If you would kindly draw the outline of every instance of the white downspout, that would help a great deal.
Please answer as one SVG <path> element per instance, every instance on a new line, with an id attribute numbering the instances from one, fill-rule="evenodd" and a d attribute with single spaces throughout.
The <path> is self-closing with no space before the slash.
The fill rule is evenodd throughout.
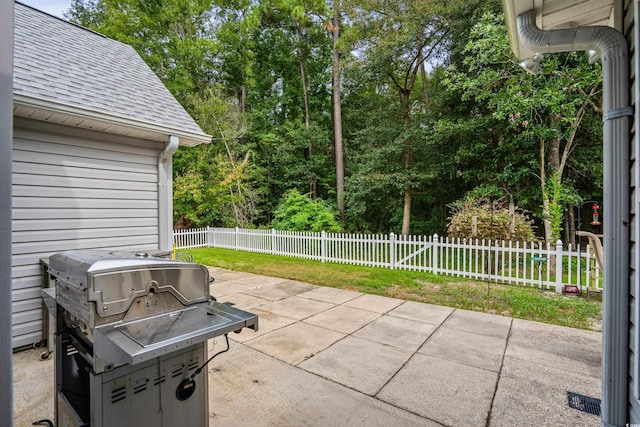
<path id="1" fill-rule="evenodd" d="M 173 249 L 173 232 L 172 175 L 172 157 L 177 151 L 179 144 L 179 137 L 171 135 L 165 148 L 160 154 L 158 160 L 158 225 L 159 251 L 168 251 Z"/>
<path id="2" fill-rule="evenodd" d="M 629 281 L 629 189 L 630 185 L 629 164 L 629 116 L 633 116 L 633 109 L 629 106 L 628 49 L 624 36 L 614 28 L 600 26 L 582 27 L 570 29 L 543 31 L 537 28 L 535 22 L 535 11 L 528 11 L 518 16 L 517 23 L 521 41 L 534 51 L 542 53 L 597 50 L 601 55 L 603 78 L 603 112 L 604 130 L 603 134 L 604 182 L 604 250 L 603 336 L 602 371 L 602 397 L 601 426 L 623 426 L 627 425 L 628 387 L 628 342 L 629 324 L 628 303 Z"/>

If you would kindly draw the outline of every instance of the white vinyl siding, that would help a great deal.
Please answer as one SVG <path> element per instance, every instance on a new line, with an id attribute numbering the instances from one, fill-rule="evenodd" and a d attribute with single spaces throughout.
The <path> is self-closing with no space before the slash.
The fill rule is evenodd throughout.
<path id="1" fill-rule="evenodd" d="M 35 343 L 41 339 L 42 313 L 40 259 L 59 251 L 79 249 L 158 249 L 158 203 L 157 162 L 163 143 L 112 136 L 96 132 L 16 118 L 14 128 L 13 163 L 12 258 L 13 348 Z"/>

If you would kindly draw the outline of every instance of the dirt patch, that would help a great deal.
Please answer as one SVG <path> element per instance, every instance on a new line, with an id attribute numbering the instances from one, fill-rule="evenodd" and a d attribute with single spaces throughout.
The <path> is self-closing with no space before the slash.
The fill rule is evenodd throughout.
<path id="1" fill-rule="evenodd" d="M 387 296 L 400 299 L 410 300 L 417 301 L 426 302 L 430 299 L 424 296 L 422 293 L 423 292 L 417 293 L 408 288 L 397 285 L 393 285 L 386 289 L 385 288 L 384 294 Z"/>

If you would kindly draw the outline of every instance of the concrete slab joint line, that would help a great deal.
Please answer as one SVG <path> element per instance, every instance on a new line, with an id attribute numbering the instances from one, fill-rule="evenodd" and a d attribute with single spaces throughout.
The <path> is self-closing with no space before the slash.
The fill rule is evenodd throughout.
<path id="1" fill-rule="evenodd" d="M 513 324 L 513 319 L 510 319 L 509 323 L 509 327 L 503 352 L 502 353 L 499 370 L 499 377 L 496 383 L 491 401 L 490 409 L 487 415 L 486 426 L 490 426 L 491 425 L 493 409 L 494 404 L 498 388 L 502 374 L 502 370 L 504 365 L 504 361 L 508 345 L 509 345 L 509 341 Z"/>
<path id="2" fill-rule="evenodd" d="M 600 397 L 600 362 L 601 334 L 510 318 L 371 295 L 353 295 L 291 281 L 279 282 L 251 275 L 249 281 L 215 269 L 216 283 L 227 293 L 221 300 L 248 306 L 260 318 L 260 330 L 231 334 L 231 350 L 212 361 L 208 371 L 211 426 L 354 426 L 477 426 L 508 427 L 524 425 L 575 425 L 597 427 L 598 417 L 568 408 L 566 389 L 587 396 Z M 29 425 L 37 419 L 53 418 L 53 362 L 39 362 L 39 349 L 14 355 L 15 396 L 14 425 Z M 273 301 L 246 292 L 259 287 L 288 296 Z"/>

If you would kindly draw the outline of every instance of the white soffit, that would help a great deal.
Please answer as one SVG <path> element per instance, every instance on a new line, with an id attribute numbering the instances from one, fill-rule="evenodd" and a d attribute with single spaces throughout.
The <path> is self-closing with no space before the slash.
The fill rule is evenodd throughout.
<path id="1" fill-rule="evenodd" d="M 193 146 L 210 142 L 210 135 L 192 132 L 142 121 L 129 119 L 100 112 L 91 111 L 73 106 L 41 100 L 21 95 L 14 95 L 14 101 L 13 110 L 14 116 L 28 118 L 51 123 L 60 124 L 114 134 L 162 142 L 167 142 L 170 135 L 179 136 L 180 146 Z"/>
<path id="2" fill-rule="evenodd" d="M 620 11 L 616 10 L 613 0 L 503 0 L 503 6 L 511 50 L 520 59 L 530 58 L 536 53 L 521 44 L 517 31 L 517 16 L 532 9 L 536 11 L 536 25 L 543 30 L 550 30 L 588 26 L 605 26 L 618 27 Z"/>

